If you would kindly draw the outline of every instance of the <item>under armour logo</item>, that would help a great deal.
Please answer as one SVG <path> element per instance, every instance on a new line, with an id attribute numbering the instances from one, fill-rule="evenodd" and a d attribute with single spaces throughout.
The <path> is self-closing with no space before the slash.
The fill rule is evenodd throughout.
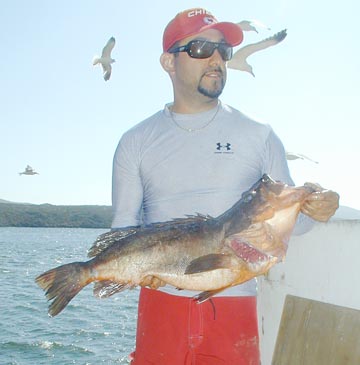
<path id="1" fill-rule="evenodd" d="M 228 151 L 232 150 L 231 149 L 231 144 L 229 143 L 227 143 L 223 145 L 220 142 L 216 144 L 217 146 L 217 148 L 216 149 L 220 151 L 221 150 L 224 148 L 225 149 Z"/>

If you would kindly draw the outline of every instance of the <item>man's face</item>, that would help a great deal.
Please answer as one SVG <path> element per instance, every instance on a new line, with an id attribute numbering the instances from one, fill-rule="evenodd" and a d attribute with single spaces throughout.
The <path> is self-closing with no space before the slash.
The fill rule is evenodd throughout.
<path id="1" fill-rule="evenodd" d="M 211 99 L 216 99 L 222 93 L 226 80 L 226 69 L 225 62 L 222 58 L 217 49 L 209 58 L 201 59 L 192 58 L 185 52 L 179 52 L 175 60 L 175 84 L 177 89 L 184 93 L 192 94 L 197 93 Z M 179 42 L 179 46 L 185 45 L 192 40 L 206 40 L 212 42 L 225 42 L 222 33 L 214 29 L 210 29 L 194 36 L 189 37 Z"/>

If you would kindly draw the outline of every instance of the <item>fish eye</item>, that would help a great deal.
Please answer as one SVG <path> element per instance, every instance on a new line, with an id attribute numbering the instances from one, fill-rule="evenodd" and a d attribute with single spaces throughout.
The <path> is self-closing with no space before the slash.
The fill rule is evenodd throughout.
<path id="1" fill-rule="evenodd" d="M 268 183 L 268 182 L 272 181 L 272 180 L 269 175 L 265 174 L 261 177 L 263 178 L 260 180 L 264 183 Z"/>
<path id="2" fill-rule="evenodd" d="M 243 197 L 244 202 L 248 202 L 247 203 L 252 201 L 256 194 L 256 190 L 253 190 L 249 192 L 245 195 Z"/>

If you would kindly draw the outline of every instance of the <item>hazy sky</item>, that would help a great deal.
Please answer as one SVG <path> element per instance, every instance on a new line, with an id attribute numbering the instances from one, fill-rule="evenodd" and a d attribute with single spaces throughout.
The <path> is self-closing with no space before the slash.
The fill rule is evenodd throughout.
<path id="1" fill-rule="evenodd" d="M 238 22 L 245 19 L 258 19 L 272 29 L 259 29 L 259 34 L 246 32 L 244 44 L 259 41 L 287 27 L 288 36 L 282 43 L 252 56 L 249 60 L 253 66 L 256 77 L 239 71 L 229 70 L 227 84 L 221 100 L 264 123 L 269 123 L 282 140 L 287 150 L 305 154 L 320 163 L 316 164 L 306 161 L 288 161 L 295 183 L 300 186 L 306 181 L 317 182 L 340 193 L 341 204 L 360 209 L 359 177 L 360 133 L 360 52 L 359 3 L 355 0 L 334 1 L 286 0 L 241 1 L 237 0 L 157 1 L 84 0 L 40 1 L 2 1 L 0 16 L 0 42 L 2 50 L 0 60 L 0 199 L 20 202 L 60 204 L 111 204 L 111 176 L 113 153 L 122 134 L 135 124 L 163 108 L 165 103 L 172 101 L 172 87 L 168 77 L 159 64 L 163 29 L 171 18 L 179 11 L 196 6 L 205 7 L 221 20 Z M 116 61 L 110 81 L 104 82 L 100 68 L 92 66 L 92 60 L 112 35 L 117 39 L 113 54 Z M 40 174 L 33 176 L 19 175 L 28 163 Z"/>

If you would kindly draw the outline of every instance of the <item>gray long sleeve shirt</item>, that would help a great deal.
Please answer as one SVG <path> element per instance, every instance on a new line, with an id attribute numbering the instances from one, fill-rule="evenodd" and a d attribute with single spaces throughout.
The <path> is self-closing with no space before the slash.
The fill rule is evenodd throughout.
<path id="1" fill-rule="evenodd" d="M 266 173 L 274 179 L 293 185 L 288 168 L 283 145 L 270 126 L 256 122 L 235 109 L 219 102 L 218 108 L 195 114 L 171 114 L 168 105 L 162 110 L 135 126 L 123 135 L 115 152 L 113 164 L 113 191 L 112 200 L 114 217 L 112 224 L 112 229 L 171 220 L 190 214 L 201 213 L 216 217 L 232 206 L 241 196 L 243 192 L 247 190 Z M 243 284 L 226 290 L 222 295 L 256 295 L 256 281 L 252 280 Z M 179 291 L 169 286 L 160 289 L 178 295 L 195 295 L 190 291 Z M 194 129 L 191 133 L 186 128 Z"/>

